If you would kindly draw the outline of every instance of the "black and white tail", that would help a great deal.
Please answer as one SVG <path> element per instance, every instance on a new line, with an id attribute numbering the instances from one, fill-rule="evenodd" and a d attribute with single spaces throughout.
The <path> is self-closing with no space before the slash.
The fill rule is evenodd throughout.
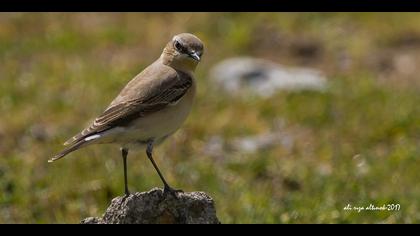
<path id="1" fill-rule="evenodd" d="M 68 154 L 76 150 L 89 143 L 89 141 L 81 140 L 77 142 L 66 148 L 61 152 L 59 153 L 49 160 L 47 161 L 49 162 L 53 162 L 64 157 Z"/>

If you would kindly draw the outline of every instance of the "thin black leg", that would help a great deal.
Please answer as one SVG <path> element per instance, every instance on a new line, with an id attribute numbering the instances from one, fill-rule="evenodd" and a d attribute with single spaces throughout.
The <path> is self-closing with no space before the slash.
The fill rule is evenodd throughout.
<path id="1" fill-rule="evenodd" d="M 147 144 L 146 154 L 157 172 L 164 185 L 164 192 L 165 196 L 168 192 L 169 193 L 176 197 L 176 193 L 179 192 L 184 192 L 181 190 L 172 189 L 163 176 L 154 160 L 152 155 L 153 147 L 153 141 L 149 141 Z"/>
<path id="2" fill-rule="evenodd" d="M 127 172 L 127 163 L 128 149 L 122 148 L 121 149 L 122 154 L 124 169 L 124 181 L 125 191 L 125 195 L 128 196 L 130 195 L 130 193 L 128 189 Z"/>

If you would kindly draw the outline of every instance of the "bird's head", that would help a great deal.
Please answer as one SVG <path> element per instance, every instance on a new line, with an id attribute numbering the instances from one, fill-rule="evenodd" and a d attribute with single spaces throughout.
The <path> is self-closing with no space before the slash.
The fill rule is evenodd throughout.
<path id="1" fill-rule="evenodd" d="M 180 33 L 182 34 L 175 35 L 169 43 L 168 43 L 163 51 L 161 58 L 163 59 L 163 63 L 181 71 L 190 72 L 194 71 L 200 60 L 203 54 L 203 44 L 199 38 L 192 34 L 188 33 Z"/>

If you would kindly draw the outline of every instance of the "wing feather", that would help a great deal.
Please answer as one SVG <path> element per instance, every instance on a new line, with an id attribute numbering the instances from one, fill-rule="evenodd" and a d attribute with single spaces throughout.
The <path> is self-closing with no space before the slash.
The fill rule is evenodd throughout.
<path id="1" fill-rule="evenodd" d="M 145 70 L 131 81 L 127 85 L 120 93 L 120 94 L 102 114 L 94 120 L 92 124 L 81 132 L 66 142 L 65 145 L 76 143 L 87 137 L 107 130 L 119 126 L 126 126 L 132 121 L 145 115 L 159 111 L 169 105 L 176 103 L 188 90 L 192 85 L 192 78 L 187 74 L 171 69 L 163 68 L 151 68 Z"/>

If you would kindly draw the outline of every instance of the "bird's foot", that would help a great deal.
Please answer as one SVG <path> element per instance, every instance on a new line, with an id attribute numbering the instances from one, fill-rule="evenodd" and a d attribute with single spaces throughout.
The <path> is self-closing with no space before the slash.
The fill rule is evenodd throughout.
<path id="1" fill-rule="evenodd" d="M 130 192 L 127 190 L 126 189 L 125 194 L 123 198 L 124 201 L 127 197 L 131 196 L 130 195 Z"/>
<path id="2" fill-rule="evenodd" d="M 183 193 L 183 190 L 179 189 L 174 189 L 172 188 L 168 185 L 167 184 L 164 188 L 163 194 L 165 197 L 169 194 L 176 198 L 178 197 L 177 194 L 178 193 Z"/>

